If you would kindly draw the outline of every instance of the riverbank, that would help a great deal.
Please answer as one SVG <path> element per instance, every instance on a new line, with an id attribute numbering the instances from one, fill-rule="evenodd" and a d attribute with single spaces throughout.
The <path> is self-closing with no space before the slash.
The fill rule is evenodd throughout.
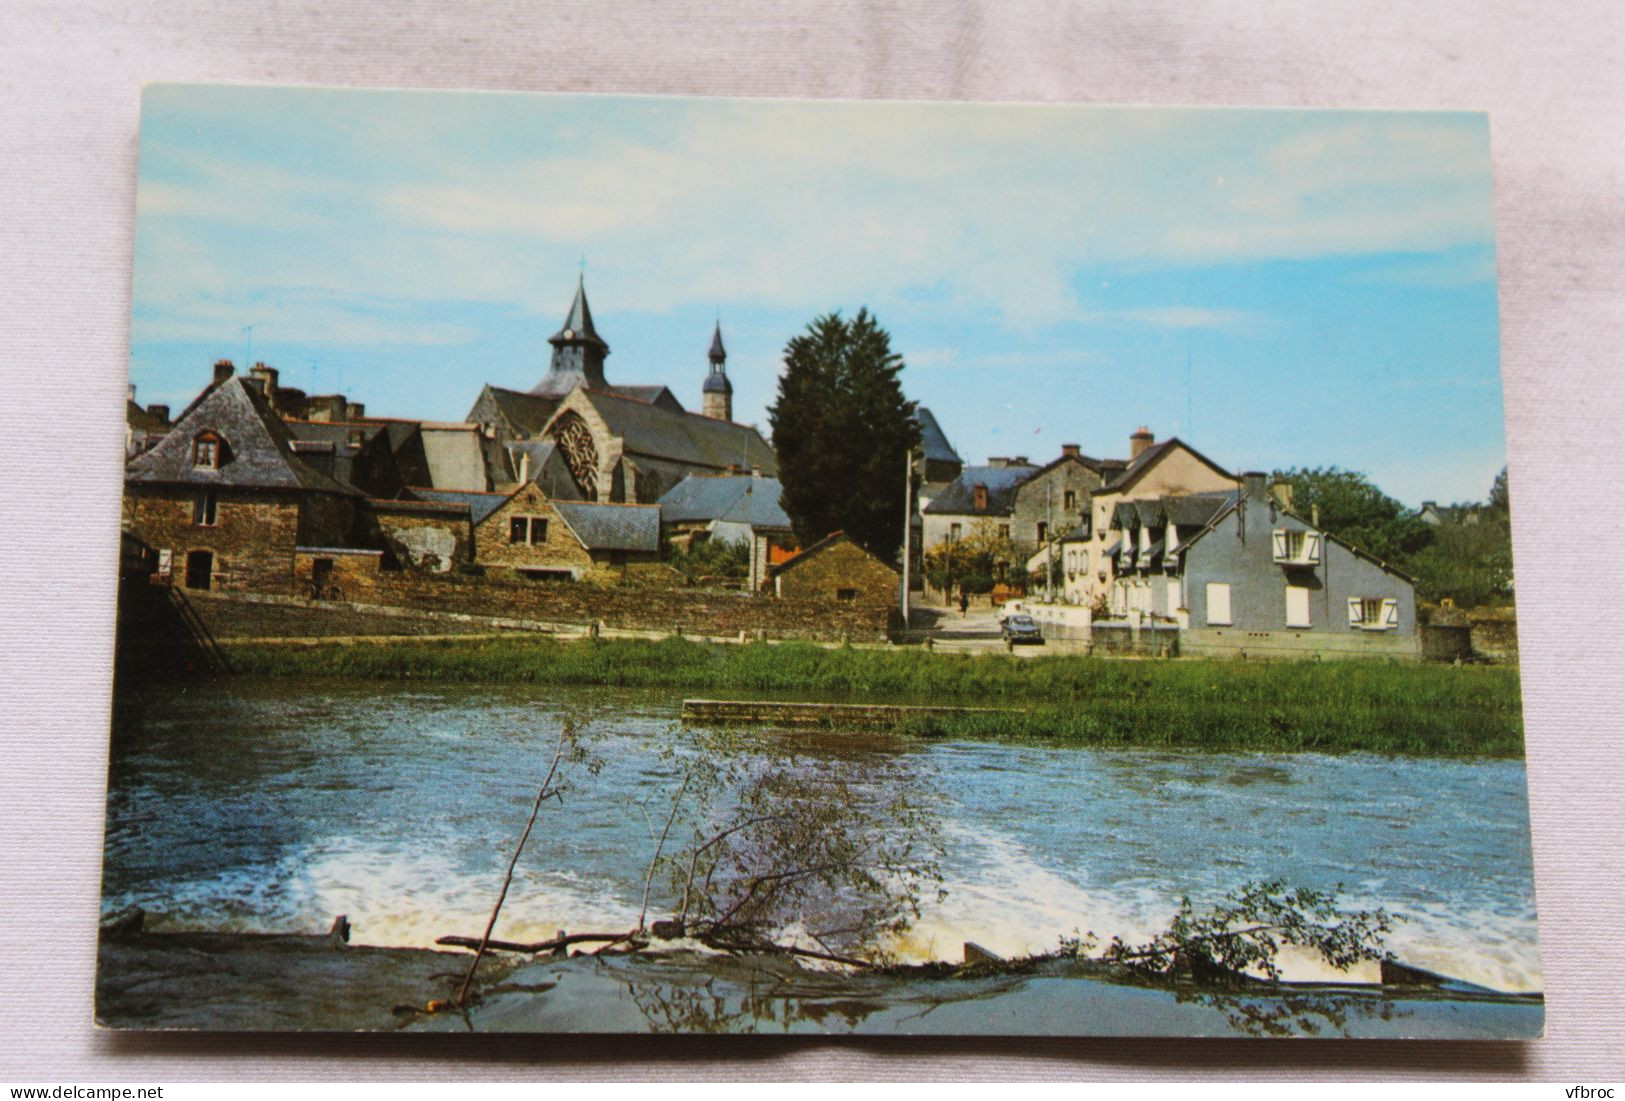
<path id="1" fill-rule="evenodd" d="M 1032 658 L 796 644 L 721 645 L 683 640 L 560 640 L 526 636 L 490 639 L 365 641 L 293 647 L 245 643 L 228 646 L 232 667 L 241 674 L 275 676 L 659 688 L 724 696 L 808 693 L 820 699 L 897 703 L 960 703 L 1020 709 L 1017 714 L 933 716 L 908 719 L 899 729 L 919 736 L 1034 739 L 1084 745 L 1206 750 L 1340 753 L 1365 752 L 1413 756 L 1521 758 L 1524 750 L 1520 687 L 1516 668 L 1383 662 L 1130 661 L 1073 654 Z"/>
<path id="2" fill-rule="evenodd" d="M 319 937 L 197 932 L 108 937 L 101 941 L 97 993 L 97 1023 L 117 1029 L 502 1032 L 1105 1035 L 1498 1038 L 1539 1036 L 1543 1017 L 1540 995 L 1506 995 L 1414 986 L 1396 987 L 1325 984 L 1258 985 L 1240 989 L 1137 982 L 1085 961 L 1047 961 L 1007 968 L 939 966 L 864 973 L 809 969 L 783 957 L 677 952 L 616 957 L 486 957 L 468 1010 L 427 1007 L 450 1000 L 467 966 L 468 954 L 331 944 Z"/>

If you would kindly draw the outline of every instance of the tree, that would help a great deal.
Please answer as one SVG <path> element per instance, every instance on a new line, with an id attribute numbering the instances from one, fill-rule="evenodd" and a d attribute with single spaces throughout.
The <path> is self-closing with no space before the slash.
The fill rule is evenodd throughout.
<path id="1" fill-rule="evenodd" d="M 1503 467 L 1493 481 L 1489 494 L 1487 506 L 1490 511 L 1498 513 L 1504 516 L 1509 513 L 1510 503 L 1507 466 Z"/>
<path id="2" fill-rule="evenodd" d="M 839 529 L 882 560 L 895 561 L 903 536 L 902 495 L 905 457 L 921 440 L 913 403 L 904 397 L 899 378 L 904 360 L 890 349 L 889 336 L 864 308 L 849 322 L 836 312 L 818 317 L 785 347 L 785 368 L 769 418 L 783 492 L 781 503 L 804 547 Z"/>
<path id="3" fill-rule="evenodd" d="M 1020 557 L 1009 537 L 998 535 L 991 522 L 983 521 L 976 524 L 967 535 L 957 540 L 940 542 L 927 548 L 923 555 L 924 575 L 931 585 L 947 593 L 957 586 L 969 594 L 983 594 L 991 592 L 997 582 L 1008 578 L 1013 570 L 1020 573 Z"/>
<path id="4" fill-rule="evenodd" d="M 1426 548 L 1434 540 L 1435 530 L 1396 500 L 1386 495 L 1362 473 L 1332 467 L 1279 469 L 1272 476 L 1273 483 L 1292 485 L 1293 511 L 1305 517 L 1317 510 L 1320 528 L 1383 560 L 1398 563 Z"/>

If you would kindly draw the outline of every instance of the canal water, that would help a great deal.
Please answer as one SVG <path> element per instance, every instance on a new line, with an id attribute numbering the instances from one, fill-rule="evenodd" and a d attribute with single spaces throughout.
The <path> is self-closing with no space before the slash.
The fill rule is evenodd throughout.
<path id="1" fill-rule="evenodd" d="M 584 739 L 601 767 L 568 767 L 563 801 L 546 805 L 519 867 L 496 936 L 540 940 L 559 930 L 627 929 L 636 920 L 653 838 L 677 781 L 663 749 L 673 739 L 679 700 L 672 692 L 238 679 L 188 685 L 184 693 L 121 697 L 115 719 L 104 872 L 104 906 L 143 905 L 158 928 L 263 931 L 324 930 L 335 914 L 348 914 L 356 943 L 423 946 L 448 933 L 479 935 L 567 713 L 585 716 Z M 1202 904 L 1248 881 L 1269 878 L 1320 889 L 1339 887 L 1346 906 L 1383 907 L 1403 918 L 1388 942 L 1401 960 L 1505 991 L 1541 989 L 1523 762 L 1387 758 L 1370 755 L 1166 753 L 991 742 L 907 740 L 886 735 L 749 733 L 757 751 L 848 763 L 878 790 L 909 790 L 937 810 L 943 828 L 946 899 L 928 899 L 922 917 L 894 948 L 906 959 L 959 959 L 967 939 L 1004 955 L 1050 950 L 1075 930 L 1135 940 L 1161 931 L 1183 894 Z M 1306 959 L 1287 959 L 1288 978 L 1336 977 Z"/>

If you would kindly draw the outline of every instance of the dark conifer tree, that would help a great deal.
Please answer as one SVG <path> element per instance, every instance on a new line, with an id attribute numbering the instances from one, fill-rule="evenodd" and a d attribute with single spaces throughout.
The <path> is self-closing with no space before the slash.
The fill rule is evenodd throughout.
<path id="1" fill-rule="evenodd" d="M 888 563 L 896 561 L 901 544 L 905 455 L 921 441 L 914 403 L 905 398 L 900 382 L 903 358 L 890 350 L 889 336 L 864 308 L 849 322 L 836 312 L 819 317 L 785 347 L 785 368 L 769 418 L 783 491 L 782 504 L 804 546 L 838 530 Z"/>

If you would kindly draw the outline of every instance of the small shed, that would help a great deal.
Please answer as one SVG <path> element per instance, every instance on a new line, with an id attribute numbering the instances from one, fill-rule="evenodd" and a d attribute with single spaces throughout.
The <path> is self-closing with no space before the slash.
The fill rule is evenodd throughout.
<path id="1" fill-rule="evenodd" d="M 899 600 L 899 573 L 856 543 L 843 532 L 837 531 L 805 549 L 773 569 L 774 593 L 780 598 L 869 605 L 887 605 Z"/>

